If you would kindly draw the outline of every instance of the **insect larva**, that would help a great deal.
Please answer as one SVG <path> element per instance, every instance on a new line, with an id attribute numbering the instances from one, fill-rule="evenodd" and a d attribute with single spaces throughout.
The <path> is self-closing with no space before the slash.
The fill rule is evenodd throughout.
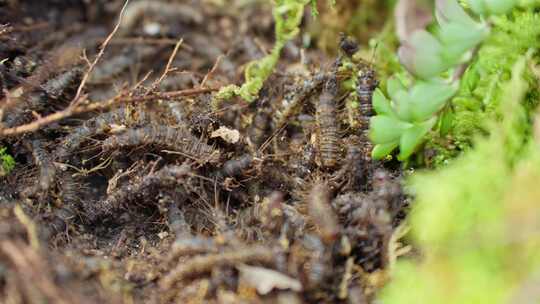
<path id="1" fill-rule="evenodd" d="M 326 244 L 332 244 L 339 235 L 341 227 L 340 227 L 335 213 L 331 205 L 331 194 L 329 186 L 324 182 L 319 181 L 314 184 L 308 196 L 308 213 L 313 223 L 316 227 L 321 238 Z"/>
<path id="2" fill-rule="evenodd" d="M 93 84 L 97 84 L 110 82 L 115 76 L 117 76 L 129 68 L 135 65 L 139 62 L 151 56 L 155 55 L 160 48 L 143 46 L 128 48 L 120 54 L 108 59 L 97 65 L 90 75 L 87 83 Z"/>
<path id="3" fill-rule="evenodd" d="M 261 202 L 245 209 L 238 213 L 236 221 L 236 227 L 244 237 L 245 235 L 247 240 L 253 240 L 256 238 L 252 238 L 251 228 L 255 226 L 262 228 L 264 232 L 268 232 L 271 234 L 279 233 L 284 221 L 284 212 L 283 193 L 274 190 L 269 196 L 264 198 Z M 256 236 L 261 236 L 258 232 Z"/>
<path id="4" fill-rule="evenodd" d="M 316 117 L 318 136 L 318 149 L 321 165 L 326 168 L 332 168 L 337 165 L 339 157 L 339 143 L 338 124 L 336 114 L 336 98 L 338 87 L 336 76 L 330 76 L 326 82 L 317 103 L 316 110 Z"/>
<path id="5" fill-rule="evenodd" d="M 130 181 L 121 187 L 116 189 L 103 200 L 94 204 L 85 204 L 90 221 L 93 222 L 111 215 L 117 210 L 129 203 L 135 201 L 144 204 L 149 198 L 153 198 L 158 192 L 160 188 L 176 185 L 182 181 L 189 173 L 191 169 L 188 165 L 170 165 L 164 167 L 156 172 Z"/>
<path id="6" fill-rule="evenodd" d="M 65 137 L 56 150 L 54 154 L 59 161 L 63 161 L 74 151 L 80 148 L 81 145 L 90 137 L 104 133 L 110 130 L 115 125 L 123 125 L 130 127 L 141 125 L 150 121 L 143 106 L 132 107 L 134 106 L 125 106 L 112 111 L 100 114 L 97 116 L 86 120 L 83 125 L 75 128 L 70 134 Z"/>
<path id="7" fill-rule="evenodd" d="M 358 97 L 360 113 L 359 122 L 360 120 L 360 129 L 362 133 L 363 139 L 366 144 L 365 153 L 365 157 L 370 160 L 371 156 L 372 145 L 368 137 L 369 121 L 374 114 L 372 103 L 372 97 L 374 91 L 378 85 L 375 72 L 371 67 L 367 67 L 360 70 L 357 81 L 356 88 L 356 93 Z"/>
<path id="8" fill-rule="evenodd" d="M 331 180 L 341 186 L 341 191 L 355 190 L 359 190 L 364 184 L 366 170 L 364 168 L 364 151 L 362 148 L 362 141 L 357 135 L 351 135 L 345 140 L 347 151 L 342 167 L 332 176 Z"/>
<path id="9" fill-rule="evenodd" d="M 389 211 L 392 215 L 392 217 L 396 216 L 402 209 L 404 202 L 403 196 L 403 192 L 400 184 L 398 181 L 394 180 L 388 171 L 382 169 L 378 169 L 373 173 L 372 182 L 372 190 L 371 195 L 375 197 L 380 202 L 379 206 Z"/>
<path id="10" fill-rule="evenodd" d="M 306 280 L 307 289 L 312 290 L 320 289 L 321 285 L 324 283 L 332 269 L 330 252 L 327 249 L 325 242 L 315 235 L 307 234 L 302 239 L 302 246 L 305 251 L 309 252 L 307 267 L 303 266 L 303 275 L 305 276 Z"/>
<path id="11" fill-rule="evenodd" d="M 57 208 L 53 211 L 50 222 L 47 223 L 44 229 L 45 237 L 46 239 L 50 239 L 59 234 L 67 231 L 69 223 L 73 221 L 76 217 L 76 213 L 68 206 L 67 205 Z"/>
<path id="12" fill-rule="evenodd" d="M 245 172 L 247 170 L 253 165 L 254 159 L 250 154 L 245 154 L 237 158 L 226 161 L 223 165 L 220 172 L 223 177 L 237 177 L 242 176 Z"/>
<path id="13" fill-rule="evenodd" d="M 62 93 L 78 80 L 82 74 L 82 70 L 79 68 L 73 68 L 52 78 L 36 89 L 30 90 L 28 93 L 21 96 L 20 102 L 6 113 L 4 122 L 6 126 L 11 127 L 18 125 L 24 122 L 32 111 L 39 111 L 51 107 L 50 99 L 56 99 L 60 97 Z"/>
<path id="14" fill-rule="evenodd" d="M 191 159 L 195 160 L 199 163 L 214 162 L 219 158 L 219 151 L 204 142 L 202 138 L 198 139 L 195 137 L 184 128 L 176 128 L 165 126 L 160 126 L 150 125 L 142 128 L 129 129 L 120 134 L 111 136 L 103 142 L 102 147 L 104 151 L 111 151 L 117 149 L 147 145 L 153 145 L 162 148 L 179 152 Z"/>
<path id="15" fill-rule="evenodd" d="M 82 69 L 78 67 L 70 69 L 65 72 L 60 74 L 54 78 L 46 82 L 42 87 L 49 96 L 54 98 L 58 98 L 65 90 L 78 81 L 81 77 L 83 73 Z"/>
<path id="16" fill-rule="evenodd" d="M 344 222 L 346 223 L 344 233 L 348 238 L 352 247 L 352 252 L 357 263 L 362 265 L 363 269 L 370 272 L 385 266 L 385 254 L 388 242 L 392 232 L 392 217 L 387 208 L 387 203 L 379 198 L 373 193 L 366 195 L 362 193 L 352 192 L 348 192 L 339 196 L 334 200 L 333 205 L 338 207 Z"/>
<path id="17" fill-rule="evenodd" d="M 242 263 L 272 263 L 275 258 L 275 253 L 269 248 L 265 246 L 256 245 L 246 248 L 238 248 L 233 250 L 229 250 L 222 253 L 213 254 L 209 254 L 202 256 L 197 256 L 187 261 L 180 263 L 171 271 L 159 281 L 160 286 L 163 290 L 167 290 L 172 287 L 177 282 L 203 274 L 208 273 L 216 267 L 223 266 L 233 266 Z"/>
<path id="18" fill-rule="evenodd" d="M 340 49 L 346 56 L 351 57 L 359 50 L 359 46 L 357 42 L 343 33 L 340 33 L 340 41 L 339 45 Z"/>
<path id="19" fill-rule="evenodd" d="M 248 132 L 249 138 L 252 144 L 257 148 L 267 139 L 267 134 L 270 129 L 271 118 L 268 112 L 261 108 L 254 116 L 250 127 Z"/>
<path id="20" fill-rule="evenodd" d="M 56 173 L 56 168 L 48 152 L 44 149 L 40 140 L 33 140 L 31 143 L 32 154 L 35 163 L 39 170 L 39 175 L 38 184 L 32 188 L 28 193 L 25 193 L 26 196 L 31 196 L 39 192 L 46 193 L 50 188 L 55 179 Z"/>
<path id="21" fill-rule="evenodd" d="M 174 232 L 177 238 L 186 235 L 190 235 L 191 229 L 189 225 L 186 221 L 184 213 L 178 206 L 177 202 L 173 202 L 168 205 L 167 211 L 167 223 L 169 227 L 170 231 Z"/>
<path id="22" fill-rule="evenodd" d="M 289 102 L 287 102 L 284 109 L 278 116 L 278 118 L 275 124 L 275 129 L 278 130 L 280 129 L 288 123 L 292 116 L 296 115 L 297 113 L 302 107 L 305 101 L 325 82 L 326 76 L 324 73 L 317 73 L 312 79 L 306 80 L 299 90 L 290 98 L 284 99 Z"/>
<path id="23" fill-rule="evenodd" d="M 67 227 L 77 216 L 81 209 L 80 207 L 83 201 L 87 204 L 91 204 L 91 202 L 85 201 L 88 191 L 88 185 L 80 180 L 74 178 L 70 172 L 65 171 L 58 175 L 59 200 L 60 199 L 61 206 L 53 210 L 52 218 L 47 233 L 49 234 L 48 237 L 52 237 L 56 234 L 66 231 Z"/>
<path id="24" fill-rule="evenodd" d="M 190 256 L 199 254 L 216 253 L 220 250 L 219 246 L 213 239 L 200 236 L 184 236 L 175 240 L 171 247 L 171 251 L 168 257 L 168 260 L 176 260 L 181 257 Z"/>
<path id="25" fill-rule="evenodd" d="M 199 11 L 190 5 L 178 3 L 169 3 L 161 1 L 149 0 L 142 0 L 131 3 L 126 9 L 120 27 L 121 33 L 127 33 L 141 20 L 144 15 L 150 14 L 159 16 L 163 18 L 178 18 L 179 20 L 198 23 L 202 22 L 204 18 Z"/>

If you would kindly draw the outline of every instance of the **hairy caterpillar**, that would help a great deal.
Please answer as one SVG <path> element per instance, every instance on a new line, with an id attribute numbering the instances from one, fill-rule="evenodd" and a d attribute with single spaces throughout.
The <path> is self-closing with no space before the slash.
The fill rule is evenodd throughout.
<path id="1" fill-rule="evenodd" d="M 337 165 L 339 157 L 339 143 L 338 124 L 336 116 L 336 99 L 338 87 L 336 76 L 330 76 L 328 80 L 325 83 L 322 93 L 319 98 L 316 107 L 316 117 L 318 136 L 318 149 L 321 165 L 326 168 L 332 168 Z"/>
<path id="2" fill-rule="evenodd" d="M 158 126 L 150 125 L 142 128 L 130 129 L 120 134 L 111 136 L 103 142 L 102 147 L 103 151 L 111 151 L 111 150 L 144 145 L 154 145 L 163 148 L 179 152 L 191 159 L 197 160 L 198 163 L 215 162 L 219 157 L 219 151 L 206 143 L 202 138 L 198 139 L 184 128 L 176 128 L 165 126 Z"/>

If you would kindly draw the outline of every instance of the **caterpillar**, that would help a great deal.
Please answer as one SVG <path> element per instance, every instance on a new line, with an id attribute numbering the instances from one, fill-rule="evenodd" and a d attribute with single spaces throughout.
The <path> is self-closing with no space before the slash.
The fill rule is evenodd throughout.
<path id="1" fill-rule="evenodd" d="M 198 139 L 195 137 L 184 128 L 176 128 L 165 126 L 148 125 L 142 128 L 129 129 L 120 134 L 111 136 L 103 142 L 102 147 L 103 151 L 110 151 L 123 148 L 145 145 L 154 145 L 163 148 L 180 152 L 189 158 L 195 160 L 199 163 L 214 162 L 219 159 L 219 151 L 205 142 L 203 138 Z"/>
<path id="2" fill-rule="evenodd" d="M 63 161 L 74 151 L 80 148 L 81 145 L 90 137 L 104 133 L 112 129 L 113 125 L 122 125 L 130 127 L 142 125 L 151 121 L 142 105 L 136 106 L 130 106 L 128 105 L 109 112 L 103 113 L 87 120 L 80 126 L 75 128 L 70 134 L 66 136 L 55 151 L 54 155 L 56 156 L 59 161 Z"/>
<path id="3" fill-rule="evenodd" d="M 209 254 L 195 257 L 186 261 L 180 263 L 158 282 L 163 290 L 169 290 L 176 282 L 180 281 L 203 274 L 208 273 L 217 266 L 233 266 L 242 263 L 263 263 L 268 264 L 274 262 L 275 258 L 275 254 L 272 249 L 265 246 L 255 245 L 254 246 L 232 249 L 219 253 Z"/>
<path id="4" fill-rule="evenodd" d="M 249 154 L 244 154 L 237 158 L 228 160 L 223 164 L 220 172 L 222 177 L 237 177 L 242 176 L 252 165 L 255 159 Z"/>
<path id="5" fill-rule="evenodd" d="M 35 163 L 39 170 L 39 174 L 38 183 L 28 191 L 23 194 L 26 196 L 32 196 L 40 192 L 44 193 L 48 192 L 54 181 L 56 176 L 56 168 L 50 156 L 47 151 L 43 148 L 41 140 L 32 140 L 30 144 L 29 144 L 32 151 L 32 155 Z"/>
<path id="6" fill-rule="evenodd" d="M 250 128 L 249 127 L 248 134 L 249 138 L 252 144 L 257 148 L 265 141 L 269 130 L 270 130 L 271 117 L 268 112 L 268 111 L 264 109 L 259 109 L 253 117 Z"/>
<path id="7" fill-rule="evenodd" d="M 336 240 L 339 235 L 341 227 L 340 226 L 336 215 L 331 204 L 331 194 L 330 189 L 327 183 L 318 180 L 313 186 L 310 191 L 307 199 L 308 213 L 313 223 L 317 228 L 317 231 L 320 237 L 325 244 L 331 244 Z"/>
<path id="8" fill-rule="evenodd" d="M 126 49 L 121 53 L 108 59 L 97 65 L 90 75 L 87 83 L 94 84 L 98 84 L 110 82 L 111 79 L 138 63 L 138 62 L 154 55 L 159 51 L 160 48 L 143 46 L 139 46 Z"/>
<path id="9" fill-rule="evenodd" d="M 20 102 L 6 112 L 4 124 L 8 127 L 13 127 L 21 124 L 27 121 L 30 116 L 31 111 L 38 111 L 50 108 L 51 104 L 49 103 L 50 99 L 58 99 L 68 88 L 79 80 L 82 75 L 82 69 L 77 67 L 66 71 L 52 78 L 43 84 L 38 88 L 32 90 L 20 97 Z"/>
<path id="10" fill-rule="evenodd" d="M 318 151 L 321 165 L 325 168 L 332 168 L 337 165 L 339 157 L 339 143 L 338 124 L 336 116 L 336 98 L 338 87 L 336 75 L 329 77 L 325 84 L 316 106 L 316 117 L 318 136 Z"/>
<path id="11" fill-rule="evenodd" d="M 306 80 L 299 90 L 297 90 L 291 98 L 284 99 L 286 100 L 290 99 L 285 105 L 285 107 L 277 117 L 278 117 L 275 123 L 275 129 L 278 130 L 280 129 L 288 123 L 290 118 L 295 115 L 302 107 L 304 103 L 316 90 L 322 86 L 325 81 L 326 77 L 325 73 L 320 72 L 314 75 L 313 79 Z"/>
<path id="12" fill-rule="evenodd" d="M 341 190 L 341 191 L 356 190 L 361 190 L 364 184 L 365 176 L 367 171 L 364 167 L 364 157 L 363 142 L 359 136 L 351 135 L 345 141 L 347 150 L 342 167 L 332 176 L 331 181 L 339 185 Z"/>
<path id="13" fill-rule="evenodd" d="M 359 121 L 360 123 L 360 130 L 365 143 L 364 154 L 366 159 L 371 159 L 371 152 L 373 147 L 368 136 L 370 118 L 374 115 L 372 100 L 373 93 L 378 85 L 378 81 L 374 70 L 370 67 L 365 67 L 360 70 L 357 78 L 356 93 L 358 97 L 360 113 Z"/>
<path id="14" fill-rule="evenodd" d="M 106 218 L 126 204 L 133 201 L 144 202 L 149 198 L 153 198 L 161 188 L 177 184 L 190 173 L 191 169 L 189 165 L 168 165 L 155 172 L 139 178 L 133 178 L 126 184 L 116 189 L 108 195 L 105 199 L 94 204 L 86 204 L 88 216 L 91 222 L 95 222 L 102 218 Z"/>

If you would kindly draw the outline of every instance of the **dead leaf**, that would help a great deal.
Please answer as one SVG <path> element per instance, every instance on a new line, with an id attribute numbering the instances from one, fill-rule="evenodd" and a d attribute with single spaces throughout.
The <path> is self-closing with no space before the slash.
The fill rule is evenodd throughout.
<path id="1" fill-rule="evenodd" d="M 284 290 L 289 289 L 293 291 L 298 292 L 302 290 L 302 286 L 299 281 L 276 271 L 264 268 L 245 265 L 239 265 L 237 268 L 240 274 L 240 281 L 247 285 L 254 287 L 260 295 L 266 295 L 274 289 Z"/>
<path id="2" fill-rule="evenodd" d="M 233 144 L 238 142 L 240 138 L 240 134 L 238 130 L 232 129 L 230 129 L 224 126 L 221 126 L 220 128 L 212 132 L 210 136 L 212 138 L 220 137 L 221 138 L 225 141 Z"/>

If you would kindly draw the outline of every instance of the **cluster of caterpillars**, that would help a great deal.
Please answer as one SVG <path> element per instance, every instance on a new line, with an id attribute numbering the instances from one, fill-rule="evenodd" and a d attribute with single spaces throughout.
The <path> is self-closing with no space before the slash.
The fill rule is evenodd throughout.
<path id="1" fill-rule="evenodd" d="M 48 205 L 49 214 L 43 218 L 46 238 L 60 238 L 81 227 L 91 231 L 126 223 L 123 219 L 148 214 L 163 219 L 176 239 L 165 262 L 171 269 L 162 273 L 158 283 L 165 297 L 181 297 L 182 289 L 178 284 L 197 279 L 211 281 L 208 297 L 223 289 L 237 291 L 243 283 L 238 278 L 239 264 L 264 267 L 294 278 L 300 285 L 293 297 L 310 302 L 355 300 L 364 297 L 369 287 L 359 276 L 388 267 L 391 253 L 390 244 L 404 206 L 404 198 L 398 181 L 399 173 L 392 173 L 370 158 L 371 146 L 367 137 L 367 124 L 372 114 L 371 97 L 377 84 L 375 73 L 369 65 L 363 65 L 357 70 L 356 93 L 359 105 L 358 127 L 348 126 L 343 103 L 350 93 L 344 92 L 341 84 L 349 75 L 339 72 L 340 58 L 330 68 L 314 72 L 299 78 L 274 75 L 277 86 L 269 83 L 253 106 L 233 108 L 234 115 L 227 115 L 227 103 L 219 112 L 210 108 L 210 95 L 142 103 L 129 103 L 105 112 L 85 114 L 24 138 L 24 145 L 38 170 L 36 186 L 19 191 L 20 198 Z M 40 109 L 45 104 L 70 100 L 82 71 L 79 67 L 73 67 L 32 91 L 31 107 L 13 109 L 10 120 L 2 121 L 9 126 L 20 124 L 28 118 L 28 109 Z M 233 143 L 211 135 L 220 127 L 239 130 L 241 141 Z M 220 272 L 232 275 L 228 280 L 219 277 Z M 349 48 L 342 51 L 349 56 Z"/>

